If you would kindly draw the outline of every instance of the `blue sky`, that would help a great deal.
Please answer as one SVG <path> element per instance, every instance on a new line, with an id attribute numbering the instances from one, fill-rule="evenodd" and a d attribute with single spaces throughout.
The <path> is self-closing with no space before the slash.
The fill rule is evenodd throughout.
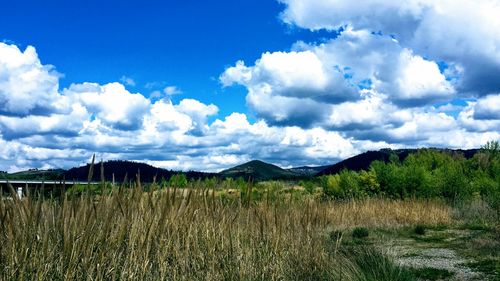
<path id="1" fill-rule="evenodd" d="M 347 0 L 211 1 L 58 1 L 11 1 L 2 4 L 0 12 L 0 170 L 15 171 L 30 168 L 67 168 L 83 164 L 94 154 L 105 160 L 118 159 L 142 161 L 169 169 L 216 171 L 253 159 L 259 159 L 286 167 L 330 164 L 363 151 L 383 148 L 428 147 L 472 148 L 500 138 L 500 78 L 500 5 L 487 0 L 388 1 L 368 0 L 362 4 Z"/>
<path id="2" fill-rule="evenodd" d="M 234 111 L 247 112 L 245 105 L 245 92 L 243 88 L 222 89 L 218 77 L 224 70 L 238 60 L 255 61 L 263 52 L 286 50 L 297 40 L 318 41 L 331 34 L 327 32 L 312 32 L 286 25 L 278 17 L 284 5 L 274 1 L 257 0 L 227 1 L 101 1 L 12 1 L 2 4 L 0 15 L 0 39 L 22 46 L 34 45 L 44 64 L 53 64 L 64 76 L 59 80 L 62 88 L 74 83 L 90 81 L 102 84 L 119 80 L 124 76 L 133 79 L 136 85 L 127 85 L 131 91 L 138 91 L 146 95 L 169 85 L 175 85 L 187 96 L 206 102 L 218 104 L 221 115 L 227 115 Z M 172 99 L 182 99 L 181 95 Z"/>

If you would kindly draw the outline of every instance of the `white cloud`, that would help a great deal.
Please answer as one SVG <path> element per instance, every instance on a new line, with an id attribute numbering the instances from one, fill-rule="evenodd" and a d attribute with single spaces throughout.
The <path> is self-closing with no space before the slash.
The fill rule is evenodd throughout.
<path id="1" fill-rule="evenodd" d="M 368 94 L 363 100 L 355 102 L 348 102 L 333 106 L 331 113 L 324 125 L 335 129 L 344 130 L 367 129 L 384 126 L 384 124 L 391 124 L 391 120 L 388 120 L 391 114 L 398 109 L 392 105 L 386 103 L 383 96 L 375 94 Z"/>
<path id="2" fill-rule="evenodd" d="M 309 29 L 327 29 L 334 30 L 344 26 L 349 26 L 356 30 L 368 30 L 394 36 L 402 47 L 412 50 L 415 54 L 436 61 L 442 61 L 463 69 L 462 76 L 457 86 L 460 90 L 481 95 L 486 95 L 500 90 L 500 82 L 497 78 L 500 72 L 500 2 L 492 0 L 373 0 L 364 1 L 332 0 L 280 0 L 287 6 L 281 17 L 285 22 Z"/>
<path id="3" fill-rule="evenodd" d="M 93 83 L 85 83 L 81 84 L 73 84 L 62 93 L 73 103 L 78 103 L 84 106 L 99 119 L 106 124 L 121 129 L 138 129 L 142 124 L 142 119 L 145 113 L 149 111 L 151 106 L 150 101 L 140 94 L 133 94 L 127 91 L 123 85 L 118 83 L 111 83 L 103 86 Z"/>
<path id="4" fill-rule="evenodd" d="M 426 60 L 419 56 L 415 56 L 410 50 L 404 49 L 400 54 L 399 62 L 396 69 L 397 74 L 395 83 L 396 89 L 390 89 L 386 92 L 392 92 L 389 90 L 393 90 L 399 94 L 395 98 L 400 101 L 408 101 L 412 102 L 417 101 L 423 101 L 424 104 L 428 104 L 430 101 L 437 100 L 442 100 L 450 97 L 455 93 L 453 86 L 447 81 L 445 76 L 440 71 L 436 63 Z"/>
<path id="5" fill-rule="evenodd" d="M 318 126 L 326 128 L 334 128 L 365 125 L 372 125 L 385 118 L 383 110 L 387 111 L 387 107 L 417 107 L 430 105 L 437 101 L 447 101 L 455 96 L 455 90 L 452 84 L 441 72 L 436 63 L 425 59 L 400 46 L 389 37 L 373 34 L 366 30 L 357 30 L 347 29 L 339 37 L 318 45 L 311 45 L 301 42 L 295 44 L 294 51 L 288 52 L 265 53 L 251 66 L 246 66 L 241 60 L 234 66 L 229 68 L 221 75 L 220 80 L 223 85 L 241 84 L 247 88 L 247 103 L 257 116 L 266 120 L 269 124 L 285 126 L 289 125 L 307 128 Z M 366 98 L 365 92 L 378 92 L 378 98 Z"/>
<path id="6" fill-rule="evenodd" d="M 136 86 L 136 84 L 135 80 L 131 78 L 126 76 L 122 76 L 120 79 L 120 83 L 121 82 L 128 86 L 132 86 L 132 87 Z"/>
<path id="7" fill-rule="evenodd" d="M 499 113 L 500 107 L 500 95 L 490 95 L 473 102 L 469 102 L 469 105 L 465 109 L 459 113 L 458 119 L 460 123 L 463 127 L 469 131 L 474 132 L 486 132 L 490 131 L 495 132 L 500 132 L 500 117 Z"/>
<path id="8" fill-rule="evenodd" d="M 84 163 L 95 152 L 99 158 L 137 160 L 172 169 L 190 169 L 216 171 L 253 159 L 260 159 L 283 166 L 320 165 L 331 163 L 369 149 L 387 147 L 428 146 L 476 148 L 488 140 L 499 138 L 498 95 L 492 95 L 470 103 L 456 118 L 432 106 L 433 101 L 454 98 L 454 84 L 445 73 L 440 72 L 437 64 L 401 46 L 389 37 L 374 35 L 367 30 L 347 30 L 338 38 L 319 45 L 296 43 L 290 52 L 265 53 L 250 67 L 239 61 L 223 73 L 220 78 L 223 85 L 242 84 L 249 90 L 246 99 L 249 108 L 256 113 L 257 121 L 251 123 L 245 114 L 233 113 L 210 122 L 219 112 L 218 106 L 187 98 L 175 104 L 162 93 L 149 99 L 138 93 L 132 93 L 119 83 L 100 84 L 92 83 L 73 84 L 68 89 L 58 90 L 58 76 L 50 66 L 42 65 L 34 49 L 30 46 L 24 53 L 12 45 L 0 44 L 0 99 L 5 102 L 0 104 L 0 170 L 13 170 L 31 167 L 70 167 Z M 19 84 L 27 84 L 26 88 L 15 88 Z"/>
<path id="9" fill-rule="evenodd" d="M 245 86 L 251 90 L 255 94 L 266 92 L 272 93 L 272 95 L 293 98 L 306 98 L 314 100 L 336 100 L 334 101 L 353 99 L 357 97 L 357 89 L 344 80 L 342 71 L 330 65 L 324 65 L 322 61 L 314 50 L 303 50 L 301 51 L 263 53 L 260 59 L 256 61 L 254 66 L 248 67 L 241 61 L 237 62 L 235 66 L 229 68 L 221 75 L 220 80 L 224 86 L 229 86 L 235 84 L 240 84 Z"/>
<path id="10" fill-rule="evenodd" d="M 50 113 L 54 110 L 52 105 L 58 97 L 58 75 L 54 70 L 52 66 L 46 65 L 42 65 L 34 47 L 29 46 L 23 51 L 19 50 L 18 46 L 5 44 L 0 42 L 0 114 L 11 115 L 24 116 L 32 114 L 41 115 L 46 115 Z"/>
<path id="11" fill-rule="evenodd" d="M 199 134 L 203 134 L 208 128 L 207 122 L 207 118 L 217 114 L 218 110 L 217 106 L 212 104 L 206 105 L 196 100 L 192 99 L 184 99 L 176 106 L 176 110 L 180 112 L 185 114 L 191 118 L 193 123 L 193 131 Z"/>
<path id="12" fill-rule="evenodd" d="M 500 120 L 500 93 L 495 95 L 490 95 L 480 99 L 477 102 L 474 106 L 474 118 L 482 120 Z"/>
<path id="13" fill-rule="evenodd" d="M 76 136 L 83 126 L 84 120 L 88 119 L 90 115 L 84 107 L 78 104 L 74 104 L 71 111 L 66 114 L 53 114 L 49 116 L 42 116 L 32 115 L 23 117 L 11 116 L 0 116 L 0 129 L 5 139 L 15 139 L 30 136 L 36 134 L 55 134 L 69 136 Z"/>
<path id="14" fill-rule="evenodd" d="M 166 87 L 165 87 L 163 91 L 166 95 L 170 96 L 173 95 L 180 94 L 182 93 L 182 89 L 181 91 L 177 86 L 168 86 Z"/>

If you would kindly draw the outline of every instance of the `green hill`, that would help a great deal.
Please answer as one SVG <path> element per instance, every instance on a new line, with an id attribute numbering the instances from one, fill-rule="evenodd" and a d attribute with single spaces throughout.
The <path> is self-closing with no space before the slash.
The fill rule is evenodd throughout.
<path id="1" fill-rule="evenodd" d="M 17 172 L 15 173 L 4 173 L 4 178 L 6 178 L 12 180 L 62 180 L 63 176 L 64 170 L 60 169 L 42 170 L 34 169 L 29 169 L 31 170 Z"/>
<path id="2" fill-rule="evenodd" d="M 287 170 L 295 173 L 300 174 L 304 176 L 314 176 L 320 172 L 330 167 L 330 165 L 326 166 L 306 166 L 296 167 L 288 169 Z"/>
<path id="3" fill-rule="evenodd" d="M 246 179 L 250 179 L 258 181 L 262 180 L 281 179 L 289 179 L 296 178 L 301 176 L 301 174 L 292 171 L 286 170 L 274 165 L 257 160 L 254 160 L 238 166 L 219 172 L 219 175 L 223 177 L 229 177 L 236 178 L 241 177 Z"/>

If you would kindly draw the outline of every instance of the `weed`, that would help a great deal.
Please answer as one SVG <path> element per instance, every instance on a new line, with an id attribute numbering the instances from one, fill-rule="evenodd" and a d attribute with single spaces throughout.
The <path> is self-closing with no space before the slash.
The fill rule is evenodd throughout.
<path id="1" fill-rule="evenodd" d="M 445 242 L 446 237 L 444 236 L 415 236 L 413 237 L 416 241 L 420 242 L 429 243 L 441 243 Z"/>
<path id="2" fill-rule="evenodd" d="M 353 259 L 359 270 L 358 280 L 371 281 L 384 281 L 388 280 L 411 281 L 415 279 L 409 270 L 395 264 L 393 260 L 387 256 L 371 247 L 364 247 L 363 246 L 352 250 L 354 254 Z"/>
<path id="3" fill-rule="evenodd" d="M 342 231 L 338 230 L 334 230 L 330 232 L 329 235 L 330 240 L 335 241 L 337 241 L 341 239 L 343 235 Z"/>
<path id="4" fill-rule="evenodd" d="M 352 237 L 355 238 L 365 238 L 369 236 L 369 232 L 367 228 L 361 227 L 356 227 L 352 232 Z"/>
<path id="5" fill-rule="evenodd" d="M 480 231 L 488 231 L 492 230 L 492 227 L 486 223 L 480 221 L 476 221 L 474 222 L 468 222 L 463 225 L 462 228 L 465 229 Z"/>
<path id="6" fill-rule="evenodd" d="M 443 231 L 447 229 L 448 229 L 449 225 L 445 224 L 438 224 L 434 225 L 424 225 L 425 228 L 429 230 L 439 231 Z"/>
<path id="7" fill-rule="evenodd" d="M 445 269 L 440 269 L 428 267 L 425 268 L 417 268 L 411 269 L 411 271 L 417 278 L 425 280 L 430 280 L 432 281 L 437 280 L 441 280 L 446 279 L 451 277 L 455 274 Z"/>
<path id="8" fill-rule="evenodd" d="M 474 262 L 468 263 L 467 266 L 472 268 L 476 270 L 498 278 L 494 280 L 500 280 L 500 261 L 499 261 L 492 259 L 482 259 L 482 260 Z"/>
<path id="9" fill-rule="evenodd" d="M 425 235 L 426 231 L 426 229 L 424 225 L 418 224 L 420 225 L 417 225 L 414 229 L 415 234 L 420 235 Z"/>

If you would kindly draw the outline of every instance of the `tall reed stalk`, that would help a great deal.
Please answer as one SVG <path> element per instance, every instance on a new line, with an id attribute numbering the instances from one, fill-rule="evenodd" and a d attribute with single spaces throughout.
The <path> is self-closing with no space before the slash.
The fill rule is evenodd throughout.
<path id="1" fill-rule="evenodd" d="M 15 197 L 0 199 L 0 280 L 121 280 L 125 279 L 142 280 L 364 280 L 363 269 L 352 255 L 344 251 L 338 251 L 338 241 L 331 241 L 328 232 L 331 228 L 346 228 L 358 225 L 401 225 L 424 222 L 443 223 L 449 220 L 448 209 L 439 203 L 418 201 L 403 202 L 399 201 L 373 200 L 343 203 L 323 203 L 313 200 L 275 202 L 266 199 L 258 202 L 247 198 L 247 204 L 231 201 L 218 200 L 213 188 L 194 187 L 187 189 L 168 188 L 144 192 L 139 183 L 133 188 L 113 185 L 113 189 L 104 195 L 65 196 L 59 200 L 52 200 L 30 197 L 20 200 Z M 380 280 L 400 280 L 398 270 L 389 278 Z M 369 256 L 377 253 L 368 251 Z"/>

